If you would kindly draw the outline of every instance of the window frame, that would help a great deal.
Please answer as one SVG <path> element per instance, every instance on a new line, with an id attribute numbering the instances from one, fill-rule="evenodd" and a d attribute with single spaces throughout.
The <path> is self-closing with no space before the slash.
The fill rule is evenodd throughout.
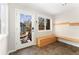
<path id="1" fill-rule="evenodd" d="M 44 30 L 39 30 L 39 19 L 37 19 L 37 24 L 38 28 L 37 26 L 38 30 L 37 28 L 38 32 L 50 31 L 52 31 L 52 19 L 48 17 L 41 17 L 43 18 L 44 18 L 44 27 L 45 25 Z M 46 28 L 46 19 L 49 19 L 50 21 L 50 29 L 48 31 Z M 38 16 L 40 17 L 42 16 Z"/>

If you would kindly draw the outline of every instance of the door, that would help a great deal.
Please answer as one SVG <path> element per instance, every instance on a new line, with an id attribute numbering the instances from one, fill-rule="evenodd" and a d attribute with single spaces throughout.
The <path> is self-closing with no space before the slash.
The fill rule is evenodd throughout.
<path id="1" fill-rule="evenodd" d="M 17 9 L 16 11 L 16 15 L 15 18 L 16 16 L 15 23 L 15 45 L 16 49 L 20 49 L 26 47 L 34 45 L 34 38 L 33 40 L 34 33 L 33 35 L 34 31 L 33 33 L 34 27 L 33 29 L 34 24 L 33 26 L 33 19 L 34 21 L 33 17 L 34 17 L 30 12 Z"/>

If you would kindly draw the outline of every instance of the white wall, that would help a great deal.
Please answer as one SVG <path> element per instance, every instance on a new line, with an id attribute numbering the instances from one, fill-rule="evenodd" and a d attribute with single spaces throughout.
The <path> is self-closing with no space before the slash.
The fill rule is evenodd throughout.
<path id="1" fill-rule="evenodd" d="M 7 46 L 8 36 L 8 5 L 6 4 L 0 4 L 0 9 L 1 13 L 0 14 L 1 14 L 0 19 L 1 17 L 0 21 L 1 19 L 1 27 L 0 40 L 0 55 L 4 55 L 7 54 L 7 50 L 8 50 Z"/>
<path id="2" fill-rule="evenodd" d="M 79 26 L 75 26 L 63 25 L 56 25 L 55 28 L 56 35 L 59 35 L 68 37 L 75 38 L 79 39 Z M 79 7 L 74 7 L 76 8 L 72 8 L 75 10 L 71 10 L 60 15 L 56 17 L 55 22 L 56 23 L 69 22 L 78 22 L 79 24 Z M 74 44 L 76 43 L 72 43 L 70 44 Z M 61 28 L 61 26 L 62 26 L 62 27 Z M 65 41 L 64 40 L 64 42 L 65 42 Z M 66 43 L 67 43 L 67 42 L 66 41 Z M 68 41 L 68 43 L 69 43 L 69 42 Z"/>
<path id="3" fill-rule="evenodd" d="M 6 34 L 2 34 L 1 36 L 0 34 L 0 55 L 7 55 L 8 54 L 7 51 L 8 50 L 7 45 L 7 35 Z"/>
<path id="4" fill-rule="evenodd" d="M 9 14 L 9 34 L 8 47 L 8 52 L 10 52 L 16 50 L 15 47 L 15 38 L 16 40 L 15 35 L 16 35 L 15 30 L 15 25 L 16 27 L 15 22 L 16 22 L 15 15 L 15 9 L 19 9 L 23 10 L 28 11 L 35 15 L 35 20 L 37 20 L 37 18 L 39 15 L 42 16 L 47 17 L 52 19 L 50 20 L 53 20 L 53 18 L 48 15 L 47 15 L 43 13 L 41 13 L 36 10 L 34 10 L 28 7 L 27 5 L 25 6 L 18 4 L 9 4 L 9 12 L 8 10 Z M 36 36 L 47 35 L 48 34 L 52 34 L 54 30 L 53 29 L 50 31 L 38 32 L 37 27 L 37 23 L 35 21 L 35 27 L 34 25 L 35 29 L 35 34 L 34 35 L 36 39 Z M 53 22 L 54 21 L 52 21 L 52 22 Z"/>

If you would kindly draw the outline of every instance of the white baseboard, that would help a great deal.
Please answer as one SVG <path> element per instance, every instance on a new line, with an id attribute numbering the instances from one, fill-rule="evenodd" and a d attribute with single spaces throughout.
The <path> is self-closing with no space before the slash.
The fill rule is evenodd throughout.
<path id="1" fill-rule="evenodd" d="M 79 43 L 73 42 L 67 40 L 61 39 L 59 37 L 58 41 L 71 45 L 78 47 L 79 47 Z"/>
<path id="2" fill-rule="evenodd" d="M 15 50 L 10 50 L 10 52 L 9 50 L 7 54 L 9 55 L 11 53 L 17 51 Z"/>

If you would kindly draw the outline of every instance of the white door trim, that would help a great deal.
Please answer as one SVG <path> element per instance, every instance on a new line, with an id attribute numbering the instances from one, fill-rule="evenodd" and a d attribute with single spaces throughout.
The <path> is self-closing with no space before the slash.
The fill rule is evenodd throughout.
<path id="1" fill-rule="evenodd" d="M 32 31 L 32 42 L 26 43 L 22 45 L 20 41 L 20 20 L 18 20 L 19 16 L 20 13 L 32 15 L 32 23 L 33 23 L 34 17 L 34 15 L 28 11 L 23 10 L 19 9 L 15 9 L 15 48 L 16 50 L 19 49 L 30 46 L 35 45 L 34 38 L 34 31 Z M 34 25 L 34 24 L 32 24 L 32 28 Z M 18 36 L 18 34 L 19 34 L 19 35 Z M 18 43 L 17 44 L 17 42 L 18 42 Z"/>

